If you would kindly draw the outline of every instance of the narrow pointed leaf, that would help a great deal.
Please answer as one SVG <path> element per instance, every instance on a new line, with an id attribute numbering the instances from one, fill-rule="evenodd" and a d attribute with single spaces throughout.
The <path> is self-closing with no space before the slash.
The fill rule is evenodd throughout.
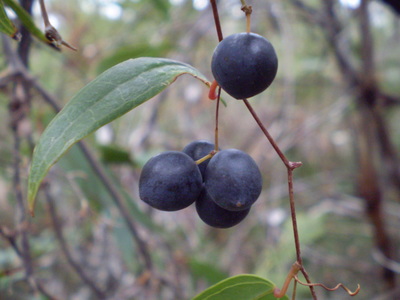
<path id="1" fill-rule="evenodd" d="M 3 0 L 0 0 L 0 31 L 12 37 L 15 37 L 17 30 L 13 23 L 12 22 L 8 17 L 4 8 L 4 5 Z"/>
<path id="2" fill-rule="evenodd" d="M 159 58 L 139 58 L 128 60 L 115 66 L 104 72 L 78 92 L 53 119 L 43 133 L 34 151 L 28 181 L 28 206 L 32 215 L 35 199 L 40 184 L 51 166 L 75 143 L 104 125 L 116 119 L 161 92 L 179 76 L 185 74 L 189 74 L 208 84 L 204 76 L 196 69 L 186 64 L 171 60 Z"/>
<path id="3" fill-rule="evenodd" d="M 21 7 L 18 3 L 13 0 L 2 0 L 9 8 L 13 10 L 18 17 L 22 24 L 26 27 L 29 32 L 41 41 L 49 45 L 52 45 L 50 41 L 46 38 L 45 34 L 37 27 L 32 18 L 23 7 Z"/>
<path id="4" fill-rule="evenodd" d="M 271 281 L 254 275 L 246 274 L 231 277 L 222 281 L 212 286 L 196 296 L 191 300 L 229 300 L 233 299 L 248 300 L 277 300 L 279 299 L 273 296 L 275 285 Z M 279 300 L 289 300 L 289 299 L 286 295 Z"/>

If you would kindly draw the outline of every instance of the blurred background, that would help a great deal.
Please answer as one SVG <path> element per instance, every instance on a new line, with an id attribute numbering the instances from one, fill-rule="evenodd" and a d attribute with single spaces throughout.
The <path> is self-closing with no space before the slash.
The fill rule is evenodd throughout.
<path id="1" fill-rule="evenodd" d="M 162 93 L 85 139 L 86 148 L 122 198 L 127 215 L 123 215 L 81 148 L 75 145 L 51 170 L 38 196 L 35 218 L 29 217 L 24 209 L 28 169 L 33 146 L 55 113 L 50 103 L 54 100 L 61 107 L 89 82 L 106 69 L 126 59 L 145 56 L 164 57 L 185 62 L 199 69 L 211 81 L 210 61 L 218 41 L 211 8 L 208 0 L 79 0 L 61 1 L 47 0 L 46 4 L 51 22 L 67 42 L 78 48 L 77 53 L 69 50 L 58 52 L 34 39 L 24 53 L 19 43 L 3 37 L 0 58 L 1 77 L 12 65 L 7 52 L 21 55 L 35 81 L 41 86 L 42 92 L 28 85 L 29 97 L 19 103 L 15 83 L 5 84 L 0 80 L 0 299 L 189 299 L 209 286 L 229 276 L 244 273 L 258 274 L 281 286 L 291 265 L 296 260 L 289 206 L 286 169 L 241 101 L 235 100 L 223 93 L 227 106 L 220 108 L 220 148 L 236 148 L 251 154 L 263 173 L 264 190 L 246 219 L 234 228 L 222 230 L 210 228 L 199 219 L 193 206 L 174 213 L 156 211 L 141 202 L 138 196 L 138 180 L 141 168 L 151 156 L 167 150 L 180 150 L 194 139 L 214 140 L 215 102 L 207 100 L 207 87 L 190 76 L 182 76 Z M 400 171 L 399 167 L 400 127 L 400 28 L 399 9 L 383 1 L 353 0 L 250 0 L 246 3 L 253 6 L 251 30 L 269 39 L 275 48 L 279 59 L 278 76 L 268 90 L 250 100 L 253 107 L 290 161 L 303 161 L 303 166 L 294 171 L 295 198 L 304 265 L 313 281 L 332 287 L 341 282 L 353 291 L 359 283 L 362 289 L 356 299 L 400 299 Z M 224 36 L 247 30 L 240 0 L 217 1 Z M 351 299 L 342 289 L 331 293 L 316 287 L 318 299 Z M 43 26 L 38 1 L 23 0 L 22 5 L 32 4 L 32 13 L 37 26 Z M 311 299 L 309 288 L 298 287 L 297 299 Z M 127 216 L 134 229 L 127 226 Z"/>

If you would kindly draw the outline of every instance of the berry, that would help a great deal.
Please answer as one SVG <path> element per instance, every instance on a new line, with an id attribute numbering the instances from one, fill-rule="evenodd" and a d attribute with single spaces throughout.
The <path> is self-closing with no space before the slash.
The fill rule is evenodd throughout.
<path id="1" fill-rule="evenodd" d="M 256 201 L 260 194 L 262 189 L 262 177 L 257 165 L 253 159 L 246 153 L 236 149 L 227 149 L 219 152 L 211 158 L 205 173 L 205 187 L 207 191 L 216 204 L 225 209 L 232 211 L 247 210 Z"/>
<path id="2" fill-rule="evenodd" d="M 202 158 L 207 155 L 214 150 L 215 150 L 215 145 L 212 143 L 208 141 L 204 140 L 198 140 L 190 143 L 186 146 L 184 148 L 182 151 L 183 152 L 190 156 L 194 161 L 196 161 Z M 211 159 L 208 159 L 203 162 L 198 165 L 198 166 L 203 177 L 204 179 L 204 174 L 207 166 L 210 160 Z"/>
<path id="3" fill-rule="evenodd" d="M 199 169 L 193 159 L 183 152 L 173 151 L 166 151 L 150 159 L 144 166 L 141 173 L 139 181 L 139 194 L 141 199 L 152 207 L 166 211 L 174 211 L 182 209 L 192 204 L 198 197 L 202 188 L 202 177 Z"/>
<path id="4" fill-rule="evenodd" d="M 196 203 L 196 209 L 199 216 L 203 222 L 210 226 L 218 228 L 227 228 L 235 226 L 239 223 L 249 214 L 250 208 L 240 211 L 230 211 L 222 208 L 215 203 L 207 193 L 206 189 L 203 189 Z"/>
<path id="5" fill-rule="evenodd" d="M 217 46 L 213 54 L 211 66 L 213 75 L 220 87 L 233 97 L 237 99 L 249 98 L 262 92 L 269 87 L 275 77 L 277 72 L 278 62 L 275 51 L 271 43 L 265 38 L 257 34 L 251 33 L 238 33 L 229 36 L 221 41 Z"/>

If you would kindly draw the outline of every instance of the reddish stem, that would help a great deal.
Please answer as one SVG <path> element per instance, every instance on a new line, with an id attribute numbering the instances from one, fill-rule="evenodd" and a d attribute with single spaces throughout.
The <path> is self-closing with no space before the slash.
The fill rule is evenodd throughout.
<path id="1" fill-rule="evenodd" d="M 300 269 L 308 283 L 311 283 L 310 279 L 306 271 L 303 266 L 302 261 L 300 244 L 295 207 L 294 195 L 293 182 L 293 170 L 301 166 L 303 164 L 300 162 L 292 162 L 288 160 L 277 144 L 273 138 L 269 133 L 247 99 L 243 99 L 246 106 L 264 134 L 282 161 L 285 165 L 287 169 L 288 177 L 288 185 L 291 214 L 294 238 L 296 251 L 297 261 L 301 268 Z M 317 299 L 313 286 L 310 286 L 310 289 L 313 299 Z"/>
<path id="2" fill-rule="evenodd" d="M 217 99 L 216 108 L 215 125 L 215 148 L 214 148 L 216 152 L 218 151 L 219 147 L 219 140 L 218 136 L 219 128 L 218 130 L 219 118 L 219 113 L 220 101 L 221 89 L 219 86 L 218 90 Z"/>
<path id="3" fill-rule="evenodd" d="M 213 100 L 217 99 L 218 95 L 217 96 L 216 90 L 218 86 L 218 84 L 216 80 L 214 80 L 211 85 L 210 88 L 208 98 L 209 96 L 209 99 Z"/>
<path id="4" fill-rule="evenodd" d="M 217 32 L 219 42 L 223 40 L 223 36 L 221 27 L 220 23 L 218 10 L 216 2 L 216 0 L 210 0 L 211 5 L 212 7 L 215 24 Z"/>

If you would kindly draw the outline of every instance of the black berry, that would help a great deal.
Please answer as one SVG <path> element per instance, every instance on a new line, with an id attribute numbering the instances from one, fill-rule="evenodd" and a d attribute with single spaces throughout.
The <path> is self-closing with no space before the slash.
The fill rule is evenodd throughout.
<path id="1" fill-rule="evenodd" d="M 218 228 L 229 228 L 238 224 L 249 214 L 250 208 L 240 211 L 230 211 L 222 208 L 215 203 L 208 194 L 204 188 L 196 202 L 196 209 L 199 216 L 203 222 L 210 226 Z"/>
<path id="2" fill-rule="evenodd" d="M 190 143 L 186 146 L 184 148 L 182 151 L 188 155 L 195 161 L 196 161 L 204 157 L 214 150 L 215 150 L 215 145 L 212 143 L 208 141 L 204 140 L 198 140 Z M 203 177 L 204 179 L 204 174 L 207 166 L 209 162 L 209 158 L 203 162 L 198 165 L 198 166 Z"/>
<path id="3" fill-rule="evenodd" d="M 205 173 L 205 187 L 207 191 L 216 204 L 225 209 L 233 211 L 238 211 L 248 209 L 256 201 L 260 194 L 262 189 L 262 176 L 255 161 L 246 153 L 236 149 L 227 149 L 219 152 L 210 160 Z"/>
<path id="4" fill-rule="evenodd" d="M 216 48 L 213 55 L 211 66 L 214 77 L 217 82 L 228 94 L 237 99 L 249 98 L 262 92 L 270 86 L 277 73 L 278 61 L 275 51 L 271 43 L 265 38 L 257 34 L 251 33 L 238 33 L 229 36 L 221 41 Z"/>
<path id="5" fill-rule="evenodd" d="M 158 209 L 166 211 L 174 211 L 182 209 L 192 204 L 198 197 L 202 188 L 202 177 L 198 167 L 191 157 L 182 152 L 174 151 L 167 151 L 152 158 L 146 163 L 142 170 L 139 181 L 139 193 L 142 200 L 151 206 Z"/>

